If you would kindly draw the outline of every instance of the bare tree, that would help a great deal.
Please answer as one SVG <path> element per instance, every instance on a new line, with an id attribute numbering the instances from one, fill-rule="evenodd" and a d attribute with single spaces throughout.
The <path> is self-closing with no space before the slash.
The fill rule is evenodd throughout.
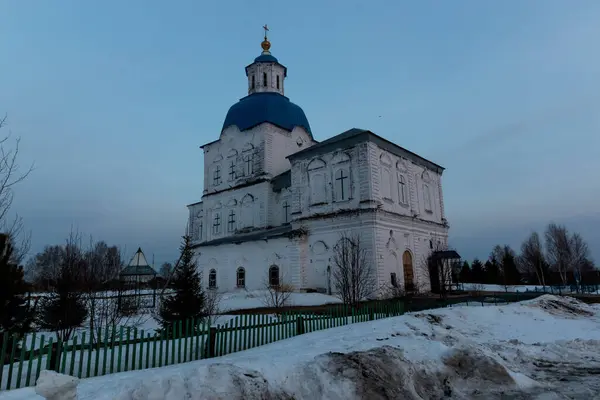
<path id="1" fill-rule="evenodd" d="M 333 248 L 333 260 L 332 277 L 335 293 L 346 305 L 356 306 L 362 301 L 374 295 L 377 290 L 377 279 L 376 272 L 369 253 L 363 243 L 360 234 L 354 233 L 343 233 L 337 243 Z"/>
<path id="2" fill-rule="evenodd" d="M 20 138 L 17 138 L 11 149 L 7 147 L 10 137 L 10 133 L 0 139 L 0 231 L 8 235 L 14 248 L 13 259 L 14 264 L 20 264 L 30 249 L 30 242 L 31 236 L 30 232 L 25 232 L 22 218 L 18 214 L 11 218 L 8 215 L 12 205 L 14 197 L 14 186 L 26 179 L 33 169 L 33 164 L 28 169 L 21 171 L 17 161 L 19 153 Z M 7 117 L 5 115 L 0 121 L 0 129 L 6 126 Z"/>
<path id="3" fill-rule="evenodd" d="M 572 269 L 572 259 L 569 235 L 566 227 L 554 223 L 550 223 L 547 228 L 545 234 L 546 243 L 547 259 L 550 265 L 558 274 L 563 285 L 568 284 L 567 275 Z"/>
<path id="4" fill-rule="evenodd" d="M 205 308 L 206 318 L 207 322 L 211 325 L 215 323 L 221 312 L 221 308 L 222 294 L 217 291 L 211 289 L 206 292 L 205 303 Z"/>
<path id="5" fill-rule="evenodd" d="M 569 239 L 571 261 L 571 265 L 577 290 L 579 292 L 581 288 L 583 274 L 588 263 L 589 257 L 589 249 L 587 244 L 579 233 L 573 233 Z"/>
<path id="6" fill-rule="evenodd" d="M 521 244 L 521 253 L 518 259 L 518 264 L 522 272 L 531 275 L 535 275 L 539 285 L 546 286 L 547 264 L 545 258 L 541 241 L 538 232 L 532 232 L 530 236 Z"/>
<path id="7" fill-rule="evenodd" d="M 263 286 L 265 290 L 262 300 L 263 304 L 267 307 L 274 309 L 276 314 L 280 314 L 281 310 L 282 309 L 290 304 L 290 298 L 293 292 L 293 287 L 287 281 L 285 276 L 281 274 L 279 267 L 273 266 L 270 267 L 267 275 L 264 280 Z"/>
<path id="8" fill-rule="evenodd" d="M 117 281 L 123 265 L 123 255 L 117 246 L 108 246 L 104 241 L 96 242 L 90 237 L 89 246 L 85 254 L 86 268 L 82 273 L 82 288 L 89 313 L 88 322 L 91 340 L 96 341 L 98 333 L 101 337 L 107 329 L 117 325 L 137 326 L 148 317 L 139 314 L 140 303 L 136 301 L 128 302 L 126 312 L 124 312 L 121 299 L 106 290 L 113 288 L 113 283 Z"/>

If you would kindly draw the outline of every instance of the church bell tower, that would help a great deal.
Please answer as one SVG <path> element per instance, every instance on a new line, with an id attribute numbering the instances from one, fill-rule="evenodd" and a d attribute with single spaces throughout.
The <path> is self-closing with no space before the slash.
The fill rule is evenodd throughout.
<path id="1" fill-rule="evenodd" d="M 287 74 L 287 68 L 279 63 L 277 59 L 270 53 L 271 44 L 267 36 L 268 28 L 266 24 L 264 27 L 264 39 L 261 44 L 262 50 L 261 55 L 256 58 L 253 63 L 246 67 L 246 73 L 248 80 L 248 94 L 261 93 L 267 92 L 278 93 L 284 96 L 284 81 Z"/>

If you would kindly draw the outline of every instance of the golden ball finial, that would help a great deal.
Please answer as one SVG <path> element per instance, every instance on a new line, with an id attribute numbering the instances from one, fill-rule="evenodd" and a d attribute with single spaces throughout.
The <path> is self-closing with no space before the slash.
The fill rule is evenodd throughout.
<path id="1" fill-rule="evenodd" d="M 271 44 L 267 39 L 265 36 L 265 39 L 262 41 L 261 46 L 263 50 L 263 51 L 268 52 L 270 50 Z"/>

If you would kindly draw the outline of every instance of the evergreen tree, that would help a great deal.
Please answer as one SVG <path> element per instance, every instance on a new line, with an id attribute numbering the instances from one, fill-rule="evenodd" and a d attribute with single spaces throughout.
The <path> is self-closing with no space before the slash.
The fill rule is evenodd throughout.
<path id="1" fill-rule="evenodd" d="M 4 347 L 2 332 L 8 332 L 12 338 L 15 334 L 20 341 L 25 334 L 31 330 L 31 325 L 33 318 L 33 314 L 32 309 L 29 305 L 26 297 L 28 286 L 24 280 L 23 268 L 15 264 L 11 261 L 13 254 L 13 249 L 8 235 L 4 234 L 0 234 L 0 339 L 0 349 Z M 4 361 L 9 357 L 12 340 L 11 338 L 6 346 L 7 353 L 0 355 Z"/>
<path id="2" fill-rule="evenodd" d="M 482 263 L 479 259 L 476 258 L 471 265 L 471 276 L 473 283 L 484 283 L 485 281 L 485 274 L 484 267 Z"/>
<path id="3" fill-rule="evenodd" d="M 517 285 L 521 283 L 521 274 L 518 270 L 516 260 L 516 256 L 513 250 L 508 246 L 504 246 L 502 254 L 502 261 L 501 259 L 503 277 L 504 281 L 504 285 Z"/>
<path id="4" fill-rule="evenodd" d="M 203 290 L 201 283 L 201 276 L 197 269 L 194 259 L 194 254 L 190 245 L 191 240 L 190 236 L 184 236 L 182 244 L 180 247 L 181 253 L 180 263 L 173 274 L 171 285 L 175 292 L 170 295 L 165 297 L 161 303 L 159 311 L 158 321 L 164 329 L 172 327 L 173 323 L 180 321 L 184 321 L 192 318 L 196 321 L 202 321 L 206 316 L 206 294 Z"/>
<path id="5" fill-rule="evenodd" d="M 461 283 L 471 283 L 472 279 L 472 275 L 470 266 L 469 265 L 468 261 L 464 261 L 459 274 L 459 279 Z"/>
<path id="6" fill-rule="evenodd" d="M 484 265 L 485 274 L 485 278 L 484 283 L 489 284 L 502 284 L 500 276 L 500 268 L 497 261 L 494 257 L 491 257 Z"/>

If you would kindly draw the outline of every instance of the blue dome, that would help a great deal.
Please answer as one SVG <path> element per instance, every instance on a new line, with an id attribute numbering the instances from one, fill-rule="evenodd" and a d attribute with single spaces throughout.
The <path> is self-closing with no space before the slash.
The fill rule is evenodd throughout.
<path id="1" fill-rule="evenodd" d="M 261 55 L 256 58 L 255 58 L 254 62 L 273 62 L 278 63 L 278 62 L 277 58 L 276 58 L 270 54 L 261 54 Z"/>
<path id="2" fill-rule="evenodd" d="M 240 131 L 248 130 L 262 123 L 267 122 L 271 123 L 281 128 L 292 131 L 294 127 L 299 126 L 305 129 L 308 133 L 312 135 L 309 123 L 302 109 L 294 103 L 290 102 L 288 98 L 278 93 L 270 92 L 264 92 L 262 93 L 254 93 L 241 99 L 229 109 L 224 122 L 222 130 L 232 125 L 237 126 Z"/>

